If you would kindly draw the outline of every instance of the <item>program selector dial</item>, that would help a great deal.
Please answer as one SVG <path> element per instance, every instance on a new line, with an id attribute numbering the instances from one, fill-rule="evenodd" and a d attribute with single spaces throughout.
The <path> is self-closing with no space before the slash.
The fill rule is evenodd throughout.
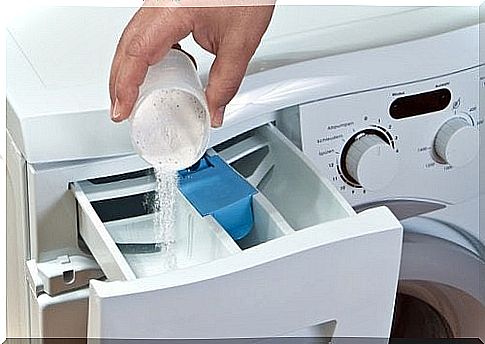
<path id="1" fill-rule="evenodd" d="M 347 148 L 342 162 L 344 165 L 345 173 L 361 186 L 372 191 L 381 189 L 388 185 L 394 178 L 397 172 L 398 166 L 398 157 L 390 142 L 384 139 L 382 134 L 369 132 L 363 132 L 354 136 L 353 140 L 347 144 Z"/>
<path id="2" fill-rule="evenodd" d="M 478 130 L 474 127 L 464 118 L 457 117 L 449 120 L 442 125 L 435 136 L 434 145 L 434 150 L 437 156 L 444 162 L 454 167 L 459 167 L 464 166 L 471 162 L 477 155 L 479 146 L 478 141 Z"/>

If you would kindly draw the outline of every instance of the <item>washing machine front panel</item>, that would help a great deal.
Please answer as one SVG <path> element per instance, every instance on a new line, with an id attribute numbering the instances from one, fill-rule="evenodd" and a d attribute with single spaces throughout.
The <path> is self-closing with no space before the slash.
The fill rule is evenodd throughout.
<path id="1" fill-rule="evenodd" d="M 479 113 L 479 92 L 485 85 L 479 75 L 479 66 L 454 70 L 450 68 L 449 73 L 438 75 L 423 75 L 411 82 L 405 82 L 406 70 L 416 70 L 412 64 L 395 66 L 403 71 L 403 82 L 398 84 L 386 84 L 363 90 L 300 105 L 298 111 L 301 130 L 292 140 L 301 142 L 301 148 L 325 176 L 330 179 L 357 212 L 380 205 L 388 206 L 402 222 L 404 230 L 400 276 L 392 334 L 396 336 L 441 337 L 485 337 L 485 327 L 481 321 L 485 315 L 485 302 L 480 278 L 485 275 L 485 255 L 483 230 L 479 224 L 479 133 L 483 126 L 484 115 Z M 428 314 L 419 325 L 416 321 L 418 313 Z M 382 70 L 383 80 L 386 72 Z"/>
<path id="2" fill-rule="evenodd" d="M 390 87 L 380 88 L 311 103 L 300 106 L 302 149 L 313 161 L 321 172 L 331 180 L 353 206 L 378 200 L 401 199 L 425 200 L 443 205 L 459 203 L 477 196 L 478 192 L 478 128 L 484 121 L 478 110 L 478 67 L 446 75 Z"/>

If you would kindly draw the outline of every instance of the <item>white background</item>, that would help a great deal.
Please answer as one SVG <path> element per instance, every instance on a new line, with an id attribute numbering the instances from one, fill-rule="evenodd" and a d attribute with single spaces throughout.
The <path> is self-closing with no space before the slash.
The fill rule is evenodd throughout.
<path id="1" fill-rule="evenodd" d="M 0 127 L 2 128 L 0 138 L 0 234 L 0 310 L 0 342 L 4 342 L 6 333 L 5 324 L 6 320 L 5 305 L 5 254 L 6 250 L 5 243 L 6 208 L 5 199 L 5 129 L 5 96 L 1 97 L 1 106 L 3 110 L 3 114 L 0 118 Z M 390 6 L 479 6 L 483 1 L 471 0 L 387 0 L 383 1 L 373 0 L 343 0 L 339 1 L 319 0 L 277 0 L 279 5 L 363 5 Z M 6 24 L 31 6 L 59 5 L 96 6 L 111 6 L 115 7 L 140 5 L 142 0 L 86 0 L 82 1 L 78 0 L 25 0 L 27 1 L 9 2 L 2 2 L 2 7 L 0 17 L 1 21 Z M 2 66 L 5 66 L 5 28 L 0 33 L 0 38 L 2 42 L 0 58 Z M 0 89 L 4 95 L 6 86 L 5 81 L 5 69 L 2 69 Z"/>

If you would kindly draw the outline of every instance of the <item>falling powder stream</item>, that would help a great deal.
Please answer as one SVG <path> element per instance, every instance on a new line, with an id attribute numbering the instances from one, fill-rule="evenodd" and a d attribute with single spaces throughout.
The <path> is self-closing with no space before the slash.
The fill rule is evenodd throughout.
<path id="1" fill-rule="evenodd" d="M 156 185 L 154 204 L 154 226 L 156 243 L 162 251 L 165 251 L 166 257 L 165 261 L 168 269 L 175 269 L 177 266 L 176 256 L 174 251 L 175 239 L 175 203 L 178 180 L 178 176 L 176 171 L 164 169 L 159 167 L 155 168 Z"/>
<path id="2" fill-rule="evenodd" d="M 156 89 L 147 94 L 136 107 L 135 112 L 131 119 L 131 138 L 137 152 L 155 168 L 156 186 L 155 195 L 152 206 L 154 213 L 154 231 L 156 243 L 163 254 L 163 259 L 168 269 L 175 269 L 177 265 L 175 250 L 175 208 L 177 185 L 177 171 L 189 167 L 202 157 L 206 149 L 209 137 L 209 117 L 205 106 L 194 94 L 178 89 Z"/>

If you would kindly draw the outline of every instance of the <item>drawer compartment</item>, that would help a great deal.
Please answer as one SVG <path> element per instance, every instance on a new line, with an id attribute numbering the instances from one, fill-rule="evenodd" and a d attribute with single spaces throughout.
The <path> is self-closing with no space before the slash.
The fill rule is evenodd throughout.
<path id="1" fill-rule="evenodd" d="M 355 213 L 345 200 L 325 178 L 320 175 L 313 165 L 278 129 L 271 125 L 266 125 L 231 140 L 230 145 L 224 143 L 215 148 L 218 154 L 263 194 L 294 230 L 298 230 L 322 223 L 347 217 Z"/>
<path id="2" fill-rule="evenodd" d="M 74 183 L 72 187 L 78 202 L 78 214 L 79 232 L 106 275 L 111 280 L 127 280 L 167 272 L 176 261 L 176 266 L 180 269 L 218 259 L 240 251 L 238 247 L 212 217 L 202 217 L 180 193 L 176 194 L 175 244 L 170 252 L 157 244 L 154 223 L 154 214 L 147 203 L 155 187 L 153 176 L 148 176 L 130 183 L 126 181 L 95 185 L 88 181 Z M 105 207 L 126 209 L 123 218 L 112 209 L 105 209 Z M 119 184 L 118 197 L 113 197 L 113 188 L 115 183 Z M 127 201 L 131 203 L 131 208 L 124 205 Z"/>
<path id="3" fill-rule="evenodd" d="M 259 191 L 252 198 L 253 227 L 246 237 L 235 242 L 219 223 L 211 216 L 202 216 L 179 189 L 176 194 L 175 209 L 175 243 L 170 251 L 157 244 L 153 210 L 150 204 L 154 198 L 155 178 L 151 171 L 93 181 L 87 180 L 73 183 L 72 188 L 78 203 L 79 232 L 109 280 L 128 280 L 160 274 L 176 268 L 181 269 L 227 257 L 241 251 L 293 233 L 304 228 L 350 216 L 355 213 L 326 180 L 319 176 L 303 155 L 273 125 L 266 125 L 234 139 L 210 151 L 208 155 L 218 155 Z"/>

